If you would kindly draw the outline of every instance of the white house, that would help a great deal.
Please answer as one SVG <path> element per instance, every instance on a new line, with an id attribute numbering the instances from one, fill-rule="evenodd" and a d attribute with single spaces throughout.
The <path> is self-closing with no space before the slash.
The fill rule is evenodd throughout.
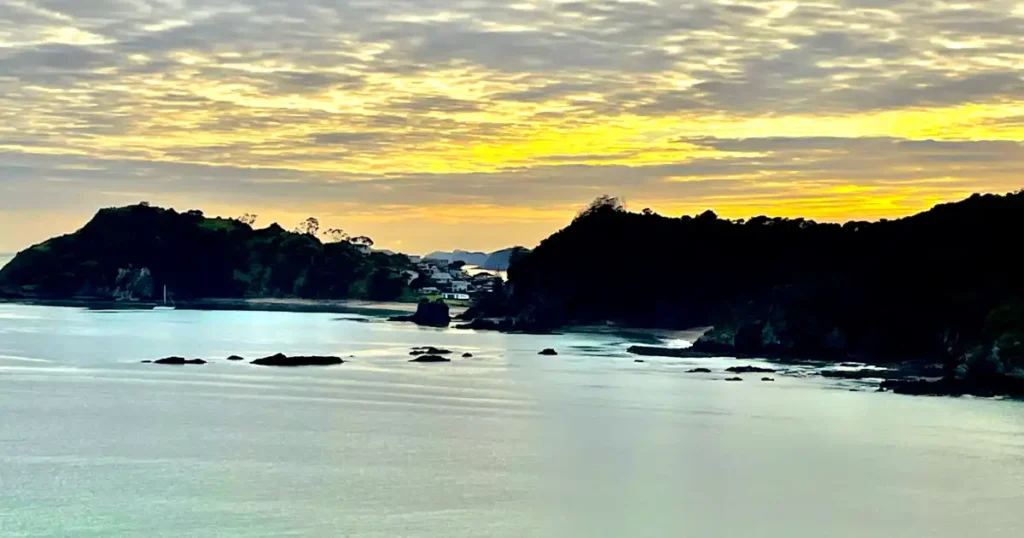
<path id="1" fill-rule="evenodd" d="M 468 292 L 470 287 L 470 283 L 466 281 L 458 280 L 451 282 L 451 288 L 452 292 L 459 293 L 464 293 Z"/>
<path id="2" fill-rule="evenodd" d="M 439 284 L 446 284 L 451 283 L 454 279 L 450 274 L 442 272 L 438 272 L 431 275 L 432 279 Z"/>
<path id="3" fill-rule="evenodd" d="M 465 301 L 470 300 L 470 296 L 465 293 L 443 293 L 441 296 L 442 299 L 455 300 L 461 300 Z"/>

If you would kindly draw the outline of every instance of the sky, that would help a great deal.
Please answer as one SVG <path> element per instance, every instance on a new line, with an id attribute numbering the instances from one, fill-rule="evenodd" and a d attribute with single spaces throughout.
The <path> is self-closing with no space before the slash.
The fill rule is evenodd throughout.
<path id="1" fill-rule="evenodd" d="M 1024 187 L 1024 1 L 862 0 L 775 1 L 747 0 L 596 0 L 5 0 L 0 3 L 0 252 L 11 252 L 83 225 L 98 208 L 146 201 L 183 210 L 198 208 L 210 215 L 258 214 L 260 224 L 294 225 L 307 216 L 377 241 L 378 246 L 414 253 L 453 248 L 490 250 L 517 244 L 531 246 L 568 222 L 591 199 L 603 194 L 622 197 L 629 208 L 679 216 L 713 209 L 721 216 L 740 218 L 763 214 L 839 221 L 902 216 L 977 192 L 1010 192 Z"/>

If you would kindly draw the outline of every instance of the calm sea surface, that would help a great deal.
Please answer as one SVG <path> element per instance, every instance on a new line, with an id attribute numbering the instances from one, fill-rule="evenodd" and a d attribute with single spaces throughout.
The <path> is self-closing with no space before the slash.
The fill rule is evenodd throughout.
<path id="1" fill-rule="evenodd" d="M 103 312 L 0 304 L 0 536 L 151 537 L 277 536 L 456 537 L 1014 537 L 1024 536 L 1024 404 L 1002 401 L 905 397 L 860 391 L 815 380 L 781 377 L 769 384 L 752 374 L 742 383 L 725 383 L 722 375 L 685 374 L 698 363 L 721 369 L 727 360 L 650 359 L 639 365 L 623 352 L 632 339 L 613 335 L 526 336 L 425 329 L 352 316 L 249 312 Z M 324 369 L 272 370 L 220 359 L 234 353 L 252 358 L 278 352 L 353 355 L 343 366 Z M 440 365 L 409 364 L 408 349 L 415 345 L 442 346 L 475 356 Z M 214 358 L 212 365 L 163 368 L 138 362 L 169 355 Z M 546 346 L 559 350 L 557 358 L 536 355 Z"/>

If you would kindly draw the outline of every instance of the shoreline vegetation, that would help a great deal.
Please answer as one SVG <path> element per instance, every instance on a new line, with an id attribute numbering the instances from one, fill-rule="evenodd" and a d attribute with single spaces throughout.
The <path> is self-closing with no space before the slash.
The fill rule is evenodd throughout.
<path id="1" fill-rule="evenodd" d="M 179 310 L 222 311 L 252 311 L 312 313 L 357 314 L 371 316 L 388 316 L 415 313 L 418 303 L 412 302 L 349 300 L 322 300 L 291 298 L 267 298 L 213 299 L 177 301 L 175 307 Z M 157 302 L 123 301 L 95 298 L 41 299 L 40 298 L 0 298 L 0 304 L 5 303 L 41 306 L 72 307 L 96 310 L 150 310 L 161 304 Z M 453 314 L 460 314 L 465 311 L 465 307 L 451 306 Z"/>
<path id="2" fill-rule="evenodd" d="M 291 233 L 275 225 L 256 231 L 243 219 L 206 219 L 199 210 L 182 213 L 142 205 L 102 210 L 82 230 L 29 248 L 0 270 L 0 297 L 38 304 L 100 305 L 74 297 L 140 298 L 152 305 L 161 285 L 171 288 L 178 308 L 392 313 L 392 320 L 435 327 L 537 334 L 582 327 L 674 330 L 710 326 L 686 349 L 635 347 L 634 354 L 686 358 L 719 357 L 884 365 L 893 371 L 880 388 L 910 394 L 1024 395 L 1024 282 L 1014 270 L 1013 245 L 1024 233 L 1024 191 L 1004 195 L 977 195 L 902 219 L 836 224 L 784 218 L 721 219 L 710 210 L 697 216 L 665 217 L 648 210 L 629 213 L 616 198 L 599 197 L 570 223 L 531 251 L 511 251 L 507 283 L 476 297 L 467 310 L 453 313 L 444 301 L 413 300 L 408 273 L 414 266 L 406 255 L 371 252 L 369 238 L 350 239 L 339 232 L 331 243 L 318 240 L 315 219 Z M 133 308 L 122 300 L 113 307 Z"/>

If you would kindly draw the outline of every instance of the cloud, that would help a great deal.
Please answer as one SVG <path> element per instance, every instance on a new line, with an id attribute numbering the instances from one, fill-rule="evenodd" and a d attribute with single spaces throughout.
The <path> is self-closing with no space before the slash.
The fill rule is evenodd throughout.
<path id="1" fill-rule="evenodd" d="M 99 51 L 84 47 L 64 44 L 42 44 L 26 47 L 0 49 L 0 77 L 31 82 L 42 82 L 39 77 L 48 79 L 58 83 L 72 82 L 76 79 L 84 79 L 97 78 L 92 71 L 98 68 L 114 65 L 115 56 L 107 52 Z M 51 75 L 63 75 L 64 79 L 53 79 Z"/>
<path id="2" fill-rule="evenodd" d="M 388 133 L 364 132 L 352 132 L 350 133 L 325 133 L 314 135 L 311 139 L 317 144 L 323 144 L 327 145 L 334 144 L 344 144 L 357 143 L 376 140 L 381 137 L 386 137 Z"/>
<path id="3" fill-rule="evenodd" d="M 823 0 L 811 2 L 612 0 L 351 0 L 191 0 L 22 0 L 0 4 L 0 212 L 38 207 L 81 214 L 143 193 L 151 198 L 259 206 L 319 207 L 331 200 L 340 209 L 387 205 L 390 215 L 423 218 L 422 206 L 436 207 L 449 224 L 462 206 L 474 215 L 542 215 L 548 224 L 603 192 L 678 211 L 713 206 L 739 215 L 761 206 L 826 218 L 896 215 L 975 190 L 1008 190 L 1020 183 L 1024 126 L 1023 15 L 1016 1 Z M 0 232 L 0 250 L 15 250 L 29 239 L 6 232 Z"/>
<path id="4" fill-rule="evenodd" d="M 474 112 L 481 109 L 481 105 L 473 101 L 465 99 L 458 99 L 445 96 L 432 95 L 398 100 L 389 103 L 388 108 L 396 111 L 417 113 L 428 112 L 448 112 L 452 113 L 469 112 Z"/>

